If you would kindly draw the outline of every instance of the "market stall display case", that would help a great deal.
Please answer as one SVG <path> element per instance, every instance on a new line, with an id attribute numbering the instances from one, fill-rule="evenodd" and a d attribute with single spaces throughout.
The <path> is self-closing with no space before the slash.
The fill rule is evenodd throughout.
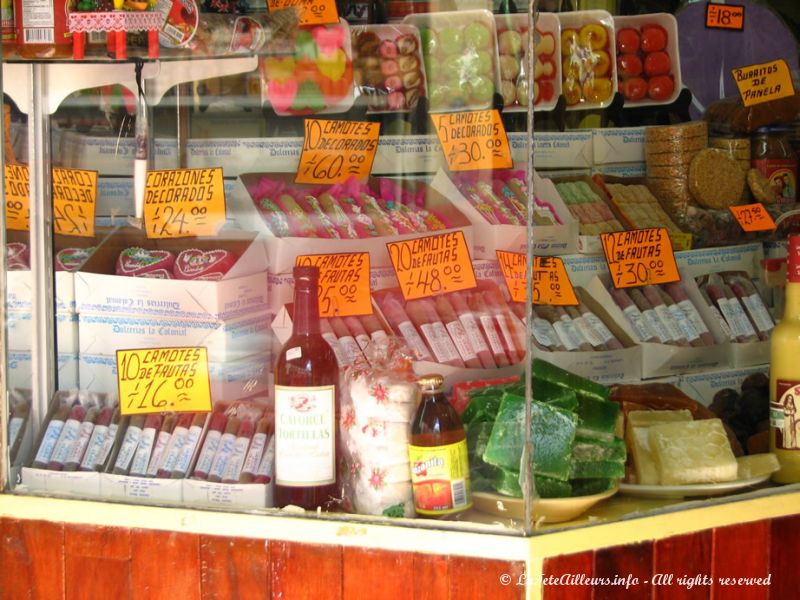
<path id="1" fill-rule="evenodd" d="M 683 41 L 684 12 L 618 16 L 604 10 L 539 13 L 534 2 L 529 14 L 492 14 L 492 6 L 394 16 L 389 22 L 304 24 L 293 10 L 164 15 L 160 37 L 128 35 L 126 54 L 89 33 L 72 58 L 34 58 L 10 50 L 3 59 L 5 244 L 4 377 L 1 535 L 25 542 L 0 551 L 13 572 L 6 589 L 58 590 L 72 597 L 76 565 L 94 563 L 131 573 L 91 584 L 135 595 L 154 586 L 149 548 L 185 571 L 171 589 L 297 594 L 306 565 L 324 565 L 319 584 L 336 596 L 355 597 L 367 590 L 389 596 L 404 583 L 413 597 L 560 597 L 552 576 L 585 575 L 566 584 L 569 594 L 612 589 L 598 580 L 619 577 L 649 594 L 658 574 L 709 575 L 702 592 L 745 586 L 775 598 L 794 584 L 785 564 L 795 526 L 796 486 L 769 483 L 780 464 L 769 446 L 770 414 L 770 336 L 782 316 L 786 243 L 796 209 L 798 96 L 794 92 L 755 109 L 729 98 L 712 103 L 705 120 L 688 116 L 697 48 Z M 286 342 L 307 322 L 331 351 L 340 374 L 329 383 L 342 395 L 328 421 L 336 443 L 318 443 L 304 424 L 320 410 L 321 386 L 287 399 L 278 365 L 302 356 Z M 290 447 L 302 456 L 327 451 L 332 477 L 338 492 L 326 511 L 284 503 Z M 420 396 L 448 409 L 455 438 L 433 443 L 425 435 Z M 320 267 L 319 305 L 309 314 L 298 296 L 299 264 Z M 776 66 L 797 79 L 797 53 L 775 44 Z M 744 534 L 753 536 L 755 560 L 722 549 Z M 37 565 L 51 559 L 64 566 L 42 578 Z M 49 541 L 29 566 L 22 553 Z M 99 540 L 114 546 L 110 556 L 90 549 Z M 754 231 L 753 218 L 772 219 L 774 227 Z M 457 445 L 447 459 L 429 449 Z"/>

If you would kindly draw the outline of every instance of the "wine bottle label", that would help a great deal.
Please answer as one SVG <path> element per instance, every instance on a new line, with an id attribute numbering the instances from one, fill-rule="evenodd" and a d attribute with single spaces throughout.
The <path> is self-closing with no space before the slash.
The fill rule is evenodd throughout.
<path id="1" fill-rule="evenodd" d="M 504 355 L 505 353 L 501 340 L 497 333 L 492 317 L 485 315 L 480 317 L 480 319 L 486 334 L 486 338 L 494 355 Z"/>
<path id="2" fill-rule="evenodd" d="M 93 431 L 79 468 L 85 471 L 95 470 L 99 462 L 99 458 L 109 431 L 109 427 L 104 425 L 96 425 Z"/>
<path id="3" fill-rule="evenodd" d="M 292 487 L 304 487 L 328 485 L 336 482 L 335 458 L 335 386 L 302 387 L 275 385 L 275 476 L 277 485 Z"/>
<path id="4" fill-rule="evenodd" d="M 576 351 L 577 345 L 574 339 L 567 330 L 565 322 L 558 320 L 553 325 L 554 329 L 556 332 L 561 343 L 567 351 Z"/>
<path id="5" fill-rule="evenodd" d="M 472 313 L 467 313 L 458 316 L 469 338 L 470 343 L 472 347 L 478 354 L 482 352 L 491 352 L 482 334 L 475 318 Z"/>
<path id="6" fill-rule="evenodd" d="M 585 320 L 592 329 L 597 334 L 604 344 L 606 344 L 615 339 L 614 336 L 601 319 L 591 312 L 587 312 L 582 315 Z"/>
<path id="7" fill-rule="evenodd" d="M 409 321 L 405 321 L 398 324 L 398 329 L 406 342 L 415 354 L 418 360 L 432 360 L 432 357 L 425 344 L 417 332 L 413 324 Z"/>
<path id="8" fill-rule="evenodd" d="M 632 328 L 639 342 L 644 342 L 654 337 L 654 334 L 650 332 L 645 323 L 642 314 L 635 305 L 631 305 L 623 309 L 624 314 Z"/>
<path id="9" fill-rule="evenodd" d="M 798 415 L 798 405 L 800 405 L 800 381 L 777 379 L 774 400 L 770 402 L 770 424 L 775 437 L 775 448 L 783 450 L 800 450 L 800 415 Z"/>
<path id="10" fill-rule="evenodd" d="M 151 427 L 147 427 L 142 432 L 141 439 L 134 455 L 130 470 L 130 475 L 141 476 L 145 475 L 156 436 L 156 430 Z"/>
<path id="11" fill-rule="evenodd" d="M 699 333 L 690 320 L 686 316 L 681 307 L 676 304 L 673 304 L 667 307 L 671 318 L 677 325 L 681 334 L 687 341 L 692 342 L 699 339 Z"/>
<path id="12" fill-rule="evenodd" d="M 547 348 L 551 348 L 557 345 L 559 345 L 558 336 L 553 327 L 548 321 L 539 317 L 535 317 L 533 320 L 532 329 L 533 336 L 539 344 Z"/>
<path id="13" fill-rule="evenodd" d="M 36 463 L 40 463 L 47 464 L 49 461 L 64 426 L 64 421 L 52 419 L 48 425 L 34 461 Z"/>
<path id="14" fill-rule="evenodd" d="M 447 331 L 452 339 L 463 361 L 477 360 L 477 356 L 471 345 L 467 334 L 461 322 L 456 320 L 451 322 L 446 325 Z"/>
<path id="15" fill-rule="evenodd" d="M 756 294 L 742 298 L 746 308 L 760 332 L 768 332 L 774 327 L 774 323 L 761 298 Z"/>
<path id="16" fill-rule="evenodd" d="M 466 439 L 458 442 L 442 446 L 429 447 L 409 445 L 409 460 L 411 467 L 411 478 L 416 512 L 426 515 L 443 515 L 462 511 L 472 506 L 472 501 Z"/>
<path id="17" fill-rule="evenodd" d="M 302 357 L 302 349 L 299 347 L 294 347 L 286 350 L 286 360 L 289 361 L 297 359 Z"/>
<path id="18" fill-rule="evenodd" d="M 695 330 L 701 335 L 705 333 L 709 333 L 709 330 L 693 303 L 689 300 L 682 300 L 677 304 Z"/>
<path id="19" fill-rule="evenodd" d="M 217 452 L 222 435 L 222 431 L 213 430 L 209 430 L 206 435 L 194 472 L 195 476 L 207 477 L 212 465 L 213 458 Z"/>

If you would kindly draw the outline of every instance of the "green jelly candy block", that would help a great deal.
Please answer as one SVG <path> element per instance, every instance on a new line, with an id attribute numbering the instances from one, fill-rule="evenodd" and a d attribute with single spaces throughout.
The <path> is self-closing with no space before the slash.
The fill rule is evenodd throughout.
<path id="1" fill-rule="evenodd" d="M 519 481 L 520 475 L 518 471 L 510 470 L 501 468 L 496 471 L 493 481 L 494 488 L 497 493 L 518 498 L 523 498 L 523 493 Z"/>
<path id="2" fill-rule="evenodd" d="M 573 390 L 541 380 L 534 380 L 533 389 L 533 399 L 540 402 L 553 406 L 557 406 L 566 410 L 574 412 L 578 406 L 578 401 L 576 393 Z"/>
<path id="3" fill-rule="evenodd" d="M 586 496 L 598 494 L 605 492 L 613 488 L 617 484 L 617 479 L 605 478 L 590 478 L 586 479 L 576 479 L 571 481 L 572 487 L 572 496 Z"/>
<path id="4" fill-rule="evenodd" d="M 468 449 L 468 453 L 470 460 L 470 464 L 474 464 L 476 460 L 483 462 L 481 458 L 486 449 L 493 426 L 492 422 L 473 422 L 468 425 L 466 429 L 466 433 Z"/>
<path id="5" fill-rule="evenodd" d="M 578 392 L 578 407 L 577 412 L 579 420 L 578 427 L 578 435 L 590 438 L 603 440 L 611 442 L 614 438 L 617 420 L 620 409 L 620 405 L 616 402 L 600 400 L 592 396 Z"/>
<path id="6" fill-rule="evenodd" d="M 474 422 L 494 421 L 500 405 L 502 394 L 496 395 L 482 395 L 474 397 L 470 396 L 471 400 L 465 409 L 461 416 L 462 422 L 465 426 Z"/>
<path id="7" fill-rule="evenodd" d="M 569 497 L 572 493 L 572 485 L 568 482 L 541 475 L 534 475 L 534 483 L 537 495 L 541 498 L 558 498 Z"/>
<path id="8" fill-rule="evenodd" d="M 625 474 L 625 462 L 605 460 L 598 460 L 596 461 L 573 461 L 569 475 L 569 479 L 606 478 L 622 478 Z"/>
<path id="9" fill-rule="evenodd" d="M 573 448 L 573 459 L 577 461 L 607 460 L 625 462 L 627 458 L 626 446 L 624 440 L 616 438 L 609 442 L 584 438 L 579 435 L 576 439 Z"/>
<path id="10" fill-rule="evenodd" d="M 532 364 L 532 368 L 535 386 L 537 379 L 547 381 L 553 384 L 568 388 L 573 390 L 577 393 L 593 397 L 599 400 L 608 400 L 610 393 L 610 388 L 565 370 L 541 359 L 535 358 Z"/>
<path id="11" fill-rule="evenodd" d="M 535 401 L 531 403 L 532 415 L 533 463 L 534 473 L 553 477 L 565 481 L 569 474 L 571 453 L 577 426 L 577 416 L 570 412 Z M 511 470 L 519 470 L 525 439 L 524 429 L 525 417 L 525 399 L 519 396 L 505 394 L 486 449 L 483 456 L 485 462 Z"/>

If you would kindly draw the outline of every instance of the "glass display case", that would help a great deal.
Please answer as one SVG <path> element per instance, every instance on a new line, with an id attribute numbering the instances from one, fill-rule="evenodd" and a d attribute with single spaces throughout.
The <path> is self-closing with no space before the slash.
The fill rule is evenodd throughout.
<path id="1" fill-rule="evenodd" d="M 5 202 L 3 478 L 6 495 L 78 498 L 105 502 L 254 513 L 280 517 L 526 536 L 795 492 L 769 481 L 780 465 L 770 446 L 770 334 L 782 315 L 787 236 L 795 230 L 798 96 L 763 82 L 765 103 L 744 107 L 735 86 L 753 64 L 798 79 L 797 41 L 776 12 L 750 2 L 740 36 L 713 20 L 720 5 L 699 3 L 643 13 L 618 7 L 532 7 L 460 2 L 446 6 L 393 2 L 346 6 L 319 2 L 302 12 L 271 6 L 227 7 L 179 0 L 113 12 L 79 4 L 65 17 L 66 41 L 51 48 L 20 24 L 3 57 Z M 734 66 L 707 54 L 716 42 L 741 47 Z M 313 304 L 298 293 L 299 277 L 312 282 Z M 703 18 L 709 35 L 700 42 L 694 29 Z M 704 82 L 725 78 L 715 97 Z M 765 44 L 762 23 L 774 28 Z M 751 227 L 762 216 L 773 226 Z"/>

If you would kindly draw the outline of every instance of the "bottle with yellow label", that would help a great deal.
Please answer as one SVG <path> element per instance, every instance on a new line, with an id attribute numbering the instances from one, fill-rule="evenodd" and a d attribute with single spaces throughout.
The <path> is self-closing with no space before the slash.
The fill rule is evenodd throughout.
<path id="1" fill-rule="evenodd" d="M 770 399 L 770 448 L 779 458 L 781 469 L 773 475 L 773 480 L 780 483 L 793 483 L 800 482 L 800 393 L 800 363 L 797 358 L 800 354 L 800 236 L 790 236 L 784 316 L 774 329 L 771 338 Z"/>
<path id="2" fill-rule="evenodd" d="M 464 511 L 472 506 L 472 499 L 465 430 L 457 413 L 443 392 L 443 377 L 439 375 L 427 375 L 418 380 L 422 398 L 411 425 L 409 456 L 414 499 L 416 512 L 421 516 L 444 517 Z"/>

